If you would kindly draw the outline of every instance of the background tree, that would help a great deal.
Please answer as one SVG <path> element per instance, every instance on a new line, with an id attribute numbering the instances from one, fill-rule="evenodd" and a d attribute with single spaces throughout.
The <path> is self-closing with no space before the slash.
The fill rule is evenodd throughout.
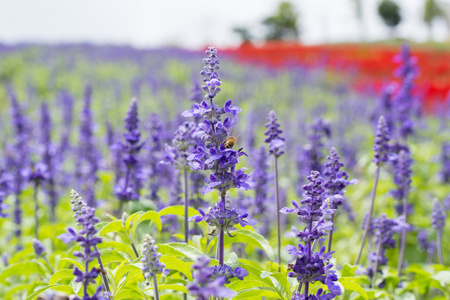
<path id="1" fill-rule="evenodd" d="M 362 4 L 362 0 L 350 0 L 353 2 L 355 11 L 355 14 L 359 24 L 359 29 L 362 41 L 363 40 L 365 39 L 365 34 L 363 13 Z"/>
<path id="2" fill-rule="evenodd" d="M 248 28 L 244 27 L 235 27 L 234 29 L 233 27 L 233 32 L 237 34 L 240 38 L 242 42 L 242 44 L 249 44 L 253 38 L 253 37 Z"/>
<path id="3" fill-rule="evenodd" d="M 399 7 L 397 3 L 391 0 L 382 0 L 379 4 L 378 9 L 378 13 L 383 20 L 383 21 L 391 30 L 391 35 L 394 36 L 395 34 L 395 29 L 401 21 L 400 7 Z"/>
<path id="4" fill-rule="evenodd" d="M 298 14 L 293 4 L 289 2 L 281 2 L 279 5 L 275 14 L 267 18 L 262 22 L 266 27 L 268 31 L 266 35 L 266 40 L 294 40 L 298 39 L 299 35 Z"/>
<path id="5" fill-rule="evenodd" d="M 435 0 L 426 0 L 425 3 L 424 9 L 424 13 L 423 17 L 425 22 L 427 25 L 428 29 L 429 39 L 432 40 L 432 28 L 433 20 L 444 17 L 442 9 L 439 5 Z"/>

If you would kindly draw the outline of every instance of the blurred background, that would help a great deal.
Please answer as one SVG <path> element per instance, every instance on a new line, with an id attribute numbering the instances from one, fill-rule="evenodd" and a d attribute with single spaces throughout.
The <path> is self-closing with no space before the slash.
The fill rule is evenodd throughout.
<path id="1" fill-rule="evenodd" d="M 8 1 L 2 0 L 0 14 L 0 40 L 7 43 L 32 42 L 58 43 L 63 42 L 80 42 L 126 44 L 141 47 L 154 47 L 170 45 L 196 49 L 212 43 L 218 47 L 239 45 L 243 38 L 261 42 L 267 39 L 295 39 L 309 45 L 315 44 L 364 41 L 369 42 L 400 38 L 411 40 L 415 42 L 437 41 L 442 42 L 448 40 L 450 27 L 450 0 L 399 0 L 391 1 L 369 0 L 327 0 L 282 2 L 278 0 L 235 0 L 215 2 L 200 0 L 181 1 L 177 0 L 157 1 L 135 0 L 130 1 L 116 0 L 99 0 L 95 1 L 81 0 L 28 0 Z M 285 29 L 276 32 L 276 27 Z"/>

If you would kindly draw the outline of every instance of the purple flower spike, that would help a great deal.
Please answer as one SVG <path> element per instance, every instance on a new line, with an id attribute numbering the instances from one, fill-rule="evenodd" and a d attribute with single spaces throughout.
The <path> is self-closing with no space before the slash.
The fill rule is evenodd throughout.
<path id="1" fill-rule="evenodd" d="M 390 138 L 390 132 L 384 117 L 382 115 L 378 121 L 375 140 L 373 148 L 374 153 L 374 157 L 373 161 L 378 165 L 380 165 L 388 161 L 390 153 L 390 148 L 389 144 Z"/>
<path id="2" fill-rule="evenodd" d="M 46 251 L 46 249 L 44 245 L 37 239 L 33 239 L 33 241 L 32 242 L 35 253 L 38 256 L 42 256 Z"/>
<path id="3" fill-rule="evenodd" d="M 284 132 L 280 129 L 279 130 L 280 125 L 277 121 L 278 119 L 275 112 L 273 110 L 269 112 L 267 119 L 268 122 L 264 125 L 267 127 L 267 131 L 265 133 L 266 137 L 265 142 L 269 144 L 270 154 L 279 157 L 285 152 L 282 150 L 284 147 L 285 139 L 280 135 Z"/>
<path id="4" fill-rule="evenodd" d="M 194 272 L 194 279 L 191 283 L 186 286 L 188 290 L 190 295 L 194 296 L 196 300 L 208 300 L 212 295 L 213 297 L 226 298 L 233 297 L 236 293 L 224 286 L 224 285 L 228 278 L 221 276 L 216 278 L 214 275 L 214 268 L 208 267 L 210 260 L 207 256 L 202 256 L 197 259 L 193 266 Z"/>

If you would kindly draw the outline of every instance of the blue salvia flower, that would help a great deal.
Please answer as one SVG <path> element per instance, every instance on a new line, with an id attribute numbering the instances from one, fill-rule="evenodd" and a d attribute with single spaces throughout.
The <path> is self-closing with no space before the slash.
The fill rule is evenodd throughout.
<path id="1" fill-rule="evenodd" d="M 433 228 L 436 232 L 436 247 L 440 264 L 444 264 L 443 252 L 442 251 L 442 246 L 443 230 L 445 226 L 446 219 L 446 215 L 444 209 L 442 205 L 438 199 L 434 199 L 433 207 L 431 216 L 432 220 L 432 226 Z"/>
<path id="2" fill-rule="evenodd" d="M 445 142 L 442 146 L 441 159 L 441 174 L 442 182 L 447 184 L 450 183 L 450 144 L 449 142 Z"/>
<path id="3" fill-rule="evenodd" d="M 14 222 L 16 226 L 14 233 L 18 240 L 18 248 L 21 249 L 20 239 L 22 232 L 21 226 L 22 222 L 22 214 L 20 194 L 22 193 L 26 182 L 22 174 L 30 165 L 30 152 L 28 144 L 28 141 L 30 137 L 30 123 L 28 119 L 23 113 L 23 109 L 19 103 L 13 91 L 9 90 L 9 94 L 11 101 L 11 110 L 12 120 L 15 136 L 15 144 L 9 149 L 5 167 L 11 172 L 12 176 L 13 190 L 15 195 L 14 210 Z"/>
<path id="4" fill-rule="evenodd" d="M 305 245 L 299 244 L 298 247 L 288 245 L 286 248 L 289 254 L 296 256 L 295 264 L 291 265 L 293 271 L 288 274 L 289 277 L 295 277 L 301 286 L 304 286 L 304 298 L 307 299 L 314 297 L 309 295 L 309 284 L 318 281 L 327 285 L 330 293 L 326 294 L 327 299 L 331 299 L 342 294 L 340 287 L 335 283 L 338 279 L 335 271 L 331 270 L 333 264 L 329 263 L 333 252 L 325 253 L 326 247 L 321 247 L 319 251 L 315 253 L 315 242 L 328 234 L 332 227 L 331 217 L 334 213 L 329 199 L 325 200 L 325 190 L 323 187 L 323 180 L 318 171 L 312 171 L 308 178 L 309 184 L 304 185 L 305 197 L 301 202 L 302 208 L 294 200 L 292 203 L 295 208 L 288 208 L 286 207 L 281 210 L 282 213 L 296 213 L 300 219 L 306 226 L 303 231 L 298 230 L 296 234 Z M 300 293 L 293 296 L 301 298 Z"/>
<path id="5" fill-rule="evenodd" d="M 321 118 L 318 118 L 311 124 L 309 130 L 310 134 L 307 134 L 307 138 L 308 142 L 300 150 L 299 154 L 297 158 L 297 166 L 299 173 L 300 177 L 304 178 L 308 176 L 310 171 L 313 170 L 320 172 L 322 172 L 323 160 L 324 157 L 323 152 L 324 148 L 323 139 L 324 136 L 330 139 L 331 135 L 331 127 L 329 122 Z M 302 193 L 302 186 L 298 184 L 297 189 L 298 194 L 301 195 Z"/>
<path id="6" fill-rule="evenodd" d="M 97 180 L 97 173 L 99 166 L 99 153 L 95 145 L 94 131 L 93 126 L 94 126 L 92 113 L 90 108 L 91 104 L 92 90 L 90 86 L 86 86 L 84 94 L 84 105 L 81 114 L 78 153 L 78 166 L 76 169 L 76 176 L 83 191 L 84 196 L 88 205 L 95 206 L 95 191 L 94 187 Z"/>
<path id="7" fill-rule="evenodd" d="M 174 132 L 174 136 L 172 141 L 172 145 L 165 144 L 165 159 L 160 163 L 167 164 L 171 164 L 176 166 L 183 169 L 187 162 L 187 158 L 194 150 L 197 144 L 196 138 L 194 136 L 196 128 L 195 123 L 191 122 L 185 122 Z"/>
<path id="8" fill-rule="evenodd" d="M 380 109 L 381 113 L 385 119 L 386 124 L 388 128 L 389 132 L 393 132 L 395 124 L 394 120 L 395 120 L 393 103 L 395 91 L 397 87 L 397 85 L 395 84 L 391 84 L 384 88 L 380 101 L 381 106 Z"/>
<path id="9" fill-rule="evenodd" d="M 450 194 L 445 198 L 444 199 L 442 204 L 443 206 L 443 208 L 447 214 L 448 213 L 450 212 Z"/>
<path id="10" fill-rule="evenodd" d="M 403 203 L 401 202 L 407 195 L 410 189 L 411 185 L 411 177 L 412 173 L 411 166 L 413 161 L 409 152 L 409 149 L 405 148 L 408 151 L 401 150 L 398 156 L 392 161 L 394 169 L 394 182 L 397 188 L 391 192 L 396 199 L 400 201 L 400 203 L 396 205 L 396 210 L 399 215 L 403 213 Z M 407 213 L 410 214 L 412 209 L 412 204 L 409 204 L 407 208 Z"/>
<path id="11" fill-rule="evenodd" d="M 162 273 L 165 268 L 165 264 L 160 262 L 160 258 L 162 255 L 158 252 L 158 248 L 155 244 L 154 239 L 147 234 L 144 238 L 144 242 L 143 246 L 141 262 L 142 264 L 142 270 L 147 286 L 149 283 L 149 278 L 155 276 Z"/>
<path id="12" fill-rule="evenodd" d="M 95 226 L 99 221 L 95 216 L 95 209 L 86 205 L 74 190 L 72 191 L 72 195 L 73 208 L 77 222 L 82 227 L 77 233 L 73 228 L 68 228 L 68 233 L 61 234 L 59 237 L 64 243 L 68 243 L 72 241 L 78 242 L 83 250 L 84 252 L 76 251 L 72 254 L 81 259 L 86 267 L 84 272 L 76 267 L 74 270 L 75 282 L 81 282 L 83 286 L 83 296 L 82 300 L 105 300 L 109 298 L 101 294 L 102 287 L 100 285 L 93 296 L 88 296 L 88 286 L 92 283 L 96 284 L 96 279 L 100 273 L 94 266 L 89 270 L 89 265 L 94 259 L 99 257 L 100 255 L 97 249 L 97 245 L 102 242 L 101 238 L 95 236 L 97 232 Z"/>
<path id="13" fill-rule="evenodd" d="M 253 156 L 255 157 L 254 164 L 254 171 L 252 175 L 252 186 L 255 192 L 252 215 L 254 216 L 258 216 L 261 218 L 267 217 L 270 212 L 271 206 L 270 199 L 268 195 L 268 190 L 272 177 L 268 172 L 269 168 L 268 161 L 268 155 L 263 146 L 256 150 Z M 269 222 L 263 222 L 259 229 L 260 233 L 266 236 L 270 230 L 270 225 L 271 226 Z"/>
<path id="14" fill-rule="evenodd" d="M 327 196 L 331 201 L 331 208 L 336 209 L 343 204 L 346 200 L 344 196 L 345 192 L 345 188 L 349 185 L 354 184 L 358 182 L 356 179 L 348 180 L 349 175 L 344 171 L 340 169 L 345 165 L 340 162 L 340 158 L 335 147 L 332 147 L 329 152 L 330 154 L 327 158 L 327 162 L 324 166 L 324 175 L 327 180 L 324 184 L 324 186 Z"/>
<path id="15" fill-rule="evenodd" d="M 446 215 L 443 207 L 441 203 L 438 199 L 434 199 L 433 204 L 433 208 L 431 216 L 432 220 L 432 225 L 433 229 L 437 230 L 441 230 L 445 227 Z"/>
<path id="16" fill-rule="evenodd" d="M 193 84 L 193 85 L 191 89 L 191 93 L 192 93 L 189 99 L 190 100 L 196 102 L 200 102 L 203 100 L 203 96 L 202 89 L 198 81 L 194 79 Z"/>
<path id="17" fill-rule="evenodd" d="M 380 116 L 377 126 L 376 131 L 376 135 L 373 148 L 374 153 L 374 157 L 373 162 L 375 162 L 378 166 L 381 165 L 389 160 L 390 150 L 389 142 L 391 138 L 389 128 L 384 117 L 385 116 Z"/>
<path id="18" fill-rule="evenodd" d="M 144 145 L 140 141 L 141 133 L 140 135 L 139 129 L 138 108 L 136 99 L 132 98 L 126 118 L 124 120 L 125 125 L 124 126 L 127 131 L 124 135 L 125 142 L 120 144 L 121 149 L 124 154 L 123 162 L 125 163 L 126 168 L 126 172 L 123 178 L 121 178 L 114 188 L 114 192 L 116 196 L 122 203 L 128 201 L 139 199 L 139 189 L 141 185 L 138 175 L 138 171 L 137 167 L 138 163 L 138 154 Z"/>
<path id="19" fill-rule="evenodd" d="M 62 114 L 64 122 L 63 123 L 62 131 L 60 143 L 58 150 L 59 159 L 61 162 L 64 161 L 66 151 L 71 148 L 70 142 L 70 138 L 72 130 L 73 124 L 73 119 L 74 99 L 72 95 L 66 90 L 62 90 L 59 95 L 60 102 L 62 107 Z"/>
<path id="20" fill-rule="evenodd" d="M 228 190 L 232 188 L 249 189 L 250 187 L 247 181 L 249 177 L 245 172 L 245 168 L 235 170 L 240 157 L 247 154 L 241 148 L 236 151 L 232 149 L 237 141 L 233 136 L 231 140 L 231 129 L 238 123 L 238 113 L 242 112 L 238 106 L 232 106 L 232 100 L 227 100 L 222 108 L 213 102 L 214 98 L 220 91 L 221 82 L 218 73 L 220 60 L 217 56 L 217 50 L 213 47 L 209 47 L 206 51 L 208 57 L 203 60 L 205 65 L 201 73 L 204 78 L 205 85 L 201 88 L 206 92 L 205 99 L 200 103 L 195 103 L 192 109 L 182 113 L 183 117 L 200 117 L 204 119 L 198 126 L 197 135 L 204 142 L 204 146 L 197 146 L 194 152 L 187 158 L 190 168 L 194 170 L 211 170 L 210 176 L 205 180 L 207 184 L 202 191 L 202 195 L 217 189 L 220 193 L 220 200 L 210 211 L 207 215 L 201 210 L 201 215 L 194 218 L 196 222 L 203 220 L 216 225 L 221 236 L 224 230 L 228 232 L 232 225 L 239 223 L 245 226 L 250 223 L 242 221 L 243 216 L 239 216 L 235 211 L 225 207 L 225 200 Z M 219 254 L 219 264 L 223 264 L 223 256 Z M 223 245 L 218 245 L 218 248 L 223 249 Z"/>
<path id="21" fill-rule="evenodd" d="M 400 54 L 394 57 L 394 62 L 400 63 L 399 67 L 394 73 L 401 81 L 401 85 L 399 93 L 396 96 L 396 106 L 397 118 L 399 122 L 399 136 L 405 139 L 414 133 L 414 123 L 411 119 L 412 110 L 414 102 L 413 89 L 413 82 L 418 73 L 417 61 L 416 57 L 411 56 L 409 44 L 403 44 Z"/>
<path id="22" fill-rule="evenodd" d="M 427 254 L 427 263 L 431 263 L 436 250 L 436 244 L 434 241 L 430 240 L 428 232 L 426 230 L 422 230 L 418 232 L 417 236 L 417 240 L 420 250 L 426 252 Z"/>
<path id="23" fill-rule="evenodd" d="M 209 265 L 210 260 L 207 256 L 202 256 L 197 259 L 193 266 L 194 272 L 193 277 L 193 281 L 186 286 L 188 290 L 190 295 L 194 296 L 195 300 L 208 300 L 212 297 L 226 298 L 235 296 L 235 292 L 225 287 L 224 285 L 227 280 L 227 278 L 223 276 L 214 277 L 214 271 Z"/>
<path id="24" fill-rule="evenodd" d="M 283 147 L 284 149 L 285 139 L 280 135 L 284 132 L 280 129 L 280 125 L 277 121 L 278 119 L 275 112 L 273 110 L 269 112 L 267 119 L 268 122 L 264 125 L 267 129 L 264 134 L 268 137 L 264 141 L 269 144 L 269 153 L 279 158 L 284 152 Z"/>
<path id="25" fill-rule="evenodd" d="M 5 203 L 5 200 L 8 195 L 13 191 L 12 179 L 9 174 L 5 172 L 5 171 L 1 166 L 0 168 L 0 218 L 5 218 L 8 216 L 5 212 L 9 207 L 9 205 Z"/>
<path id="26" fill-rule="evenodd" d="M 248 271 L 243 268 L 239 267 L 236 267 L 233 271 L 232 267 L 229 266 L 225 264 L 224 265 L 214 266 L 212 268 L 213 272 L 212 273 L 213 280 L 214 279 L 222 277 L 225 279 L 225 284 L 229 284 L 230 283 L 230 279 L 235 277 L 241 280 L 248 275 Z"/>
<path id="27" fill-rule="evenodd" d="M 394 249 L 396 246 L 396 242 L 394 238 L 394 234 L 401 232 L 405 228 L 409 227 L 405 222 L 403 216 L 396 219 L 391 219 L 387 218 L 386 214 L 382 214 L 381 216 L 371 221 L 370 234 L 374 235 L 373 236 L 373 251 L 369 252 L 369 260 L 370 264 L 366 271 L 366 273 L 373 279 L 376 273 L 381 272 L 380 269 L 381 266 L 387 265 L 388 259 L 386 256 L 386 249 Z"/>
<path id="28" fill-rule="evenodd" d="M 208 213 L 205 213 L 200 207 L 199 211 L 200 215 L 194 216 L 189 219 L 197 222 L 204 221 L 208 223 L 211 227 L 220 228 L 227 232 L 229 236 L 232 236 L 229 231 L 235 225 L 239 224 L 244 228 L 247 224 L 252 226 L 256 224 L 256 221 L 251 219 L 247 220 L 248 214 L 249 213 L 239 214 L 236 209 L 229 209 L 225 207 L 225 203 L 222 201 L 218 201 L 214 207 L 212 207 Z M 216 236 L 219 232 L 214 230 L 211 235 Z"/>
<path id="29" fill-rule="evenodd" d="M 58 197 L 55 187 L 56 157 L 56 151 L 55 147 L 52 143 L 51 138 L 51 130 L 52 126 L 48 105 L 44 102 L 41 107 L 41 128 L 42 132 L 41 139 L 41 143 L 43 147 L 43 157 L 42 161 L 47 167 L 47 179 L 46 183 L 45 190 L 49 198 L 50 210 L 50 217 L 52 221 L 56 220 L 55 210 L 57 205 Z"/>
<path id="30" fill-rule="evenodd" d="M 42 242 L 37 239 L 34 238 L 32 241 L 33 248 L 37 256 L 41 256 L 46 252 L 46 248 L 45 247 L 42 243 Z"/>

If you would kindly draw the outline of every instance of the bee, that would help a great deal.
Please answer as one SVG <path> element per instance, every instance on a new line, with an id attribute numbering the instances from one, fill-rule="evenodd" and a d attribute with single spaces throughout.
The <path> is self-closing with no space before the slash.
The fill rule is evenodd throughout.
<path id="1" fill-rule="evenodd" d="M 233 128 L 230 135 L 227 138 L 223 143 L 224 148 L 228 149 L 232 149 L 235 145 L 240 139 L 240 136 L 235 137 L 235 129 Z"/>
<path id="2" fill-rule="evenodd" d="M 104 274 L 102 275 L 107 276 L 107 272 L 103 269 L 98 267 L 96 269 L 99 274 Z"/>
<path id="3" fill-rule="evenodd" d="M 287 269 L 288 271 L 292 271 L 293 270 L 294 264 L 288 264 L 288 268 Z"/>

